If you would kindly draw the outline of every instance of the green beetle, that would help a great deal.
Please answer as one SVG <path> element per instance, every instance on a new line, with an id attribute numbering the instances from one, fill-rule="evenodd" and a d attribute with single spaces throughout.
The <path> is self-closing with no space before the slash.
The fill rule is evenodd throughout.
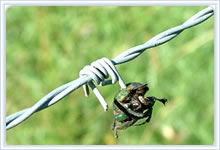
<path id="1" fill-rule="evenodd" d="M 159 99 L 155 97 L 148 97 L 144 98 L 145 93 L 149 90 L 147 84 L 142 84 L 137 82 L 133 82 L 126 85 L 126 89 L 122 89 L 118 91 L 118 92 L 115 96 L 113 103 L 114 117 L 114 121 L 112 125 L 112 129 L 114 132 L 115 137 L 118 138 L 117 130 L 122 130 L 134 125 L 135 126 L 143 125 L 144 124 L 150 121 L 152 114 L 153 106 L 156 100 L 160 101 L 161 102 L 165 105 L 167 101 L 167 99 L 163 98 L 164 99 Z M 137 121 L 145 118 L 147 119 L 143 122 L 138 124 L 135 124 Z"/>

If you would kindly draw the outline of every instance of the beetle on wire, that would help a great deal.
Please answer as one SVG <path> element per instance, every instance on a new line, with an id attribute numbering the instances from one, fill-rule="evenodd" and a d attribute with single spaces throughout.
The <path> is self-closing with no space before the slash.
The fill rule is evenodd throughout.
<path id="1" fill-rule="evenodd" d="M 152 112 L 155 101 L 159 101 L 164 104 L 168 101 L 165 98 L 159 99 L 155 97 L 144 97 L 145 93 L 149 90 L 147 84 L 142 84 L 137 82 L 134 82 L 127 84 L 125 89 L 123 89 L 119 90 L 117 94 L 115 95 L 113 103 L 114 117 L 114 121 L 112 125 L 112 129 L 114 132 L 115 137 L 118 138 L 118 135 L 117 130 L 122 130 L 127 128 L 131 126 L 135 126 L 144 125 L 144 124 L 149 122 L 151 118 L 152 114 Z M 138 124 L 135 124 L 137 121 L 144 118 L 147 119 L 143 122 Z"/>

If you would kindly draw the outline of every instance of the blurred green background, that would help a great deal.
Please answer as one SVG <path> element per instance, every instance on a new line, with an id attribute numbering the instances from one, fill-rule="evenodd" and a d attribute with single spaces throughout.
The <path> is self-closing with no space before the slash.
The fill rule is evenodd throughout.
<path id="1" fill-rule="evenodd" d="M 155 104 L 152 118 L 150 123 L 143 126 L 129 128 L 119 132 L 119 140 L 114 138 L 111 126 L 113 119 L 112 102 L 115 94 L 119 89 L 119 84 L 102 87 L 98 87 L 109 104 L 109 111 L 104 112 L 93 92 L 87 99 L 84 95 L 82 88 L 75 91 L 58 103 L 47 109 L 37 113 L 21 124 L 6 132 L 6 143 L 10 145 L 105 145 L 113 144 L 118 145 L 204 145 L 213 144 L 214 138 L 214 16 L 203 23 L 187 30 L 171 41 L 161 46 L 150 49 L 134 60 L 127 63 L 116 66 L 121 75 L 126 83 L 135 81 L 148 84 L 150 88 L 148 96 L 164 97 L 169 100 L 165 107 L 159 103 Z M 166 6 L 154 7 L 147 6 L 137 7 L 97 7 L 93 6 L 87 7 L 54 7 L 12 7 L 7 10 L 7 21 L 6 78 L 7 105 L 6 110 L 7 116 L 18 111 L 31 106 L 48 93 L 63 84 L 78 78 L 79 71 L 86 65 L 102 57 L 107 57 L 111 59 L 127 49 L 145 42 L 162 31 L 181 24 L 193 15 L 206 7 L 170 7 Z"/>

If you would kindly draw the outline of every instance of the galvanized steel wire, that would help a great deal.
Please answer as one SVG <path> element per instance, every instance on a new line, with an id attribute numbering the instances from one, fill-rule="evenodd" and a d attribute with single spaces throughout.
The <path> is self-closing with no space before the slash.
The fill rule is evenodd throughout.
<path id="1" fill-rule="evenodd" d="M 111 61 L 113 65 L 116 65 L 124 63 L 132 60 L 138 56 L 146 50 L 150 48 L 158 46 L 169 41 L 174 38 L 178 35 L 184 30 L 199 24 L 203 22 L 209 18 L 213 15 L 214 15 L 214 11 L 212 7 L 208 7 L 199 12 L 193 16 L 181 25 L 175 27 L 167 30 L 157 35 L 145 43 L 131 48 L 122 53 L 116 57 L 112 60 Z M 36 112 L 42 110 L 51 106 L 59 101 L 70 93 L 77 89 L 83 85 L 87 85 L 85 84 L 90 83 L 94 78 L 87 74 L 81 74 L 79 78 L 63 85 L 55 89 L 42 98 L 35 104 L 31 107 L 15 113 L 11 115 L 6 118 L 6 129 L 9 129 L 14 127 L 22 122 L 27 119 Z M 105 84 L 110 84 L 113 82 L 108 80 Z"/>

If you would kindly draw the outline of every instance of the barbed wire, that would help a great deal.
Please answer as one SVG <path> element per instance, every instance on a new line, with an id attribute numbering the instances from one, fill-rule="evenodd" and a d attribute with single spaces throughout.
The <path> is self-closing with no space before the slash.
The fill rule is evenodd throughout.
<path id="1" fill-rule="evenodd" d="M 208 7 L 199 12 L 186 21 L 181 25 L 174 27 L 163 32 L 157 35 L 145 43 L 141 45 L 136 46 L 129 49 L 119 55 L 112 60 L 111 61 L 112 64 L 115 65 L 121 64 L 132 60 L 137 57 L 146 50 L 150 48 L 158 46 L 169 41 L 174 38 L 178 35 L 184 30 L 199 24 L 203 22 L 209 18 L 214 14 L 214 11 L 212 7 Z M 35 104 L 31 107 L 15 113 L 11 115 L 6 118 L 6 128 L 7 130 L 14 127 L 27 119 L 36 112 L 37 112 L 44 109 L 49 107 L 56 103 L 69 94 L 83 85 L 86 85 L 87 83 L 91 83 L 93 82 L 91 81 L 96 79 L 90 75 L 86 74 L 81 74 L 79 78 L 63 85 L 55 89 L 42 98 Z M 99 85 L 105 85 L 114 83 L 115 81 L 113 83 L 113 76 L 111 76 L 112 80 L 108 80 L 100 83 L 102 84 Z M 119 80 L 118 76 L 120 77 L 116 69 L 116 72 L 114 71 L 117 75 L 115 78 Z M 106 77 L 107 79 L 107 75 L 103 77 L 98 76 L 98 78 L 102 78 L 102 82 Z M 94 84 L 93 84 L 91 89 L 95 89 Z M 100 71 L 97 67 L 96 65 L 95 68 Z M 103 109 L 107 110 L 107 107 Z M 122 84 L 121 88 L 124 85 Z M 110 69 L 114 70 L 113 68 Z M 103 72 L 100 73 L 103 74 Z M 107 104 L 102 104 L 105 105 Z"/>

